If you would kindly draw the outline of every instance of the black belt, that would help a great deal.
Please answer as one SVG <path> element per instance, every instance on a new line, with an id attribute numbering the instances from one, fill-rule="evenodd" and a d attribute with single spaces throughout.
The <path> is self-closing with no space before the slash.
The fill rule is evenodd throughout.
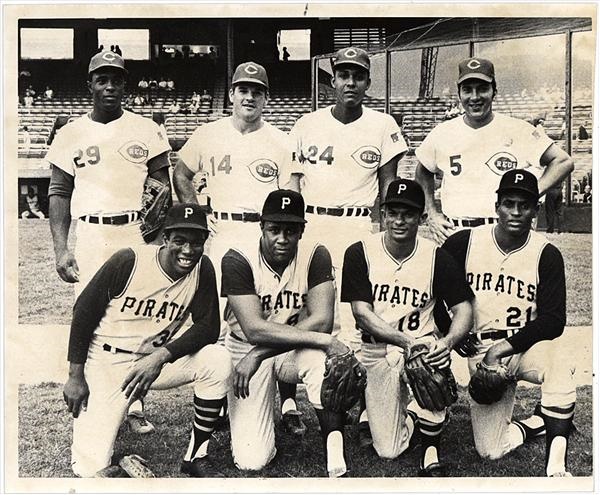
<path id="1" fill-rule="evenodd" d="M 492 330 L 494 331 L 483 332 L 479 333 L 478 336 L 480 340 L 499 340 L 504 339 L 510 337 L 518 332 L 518 330 Z"/>
<path id="2" fill-rule="evenodd" d="M 87 223 L 97 224 L 114 225 L 122 225 L 134 222 L 139 219 L 139 212 L 138 211 L 117 215 L 109 215 L 103 216 L 87 215 L 79 217 L 79 219 Z"/>
<path id="3" fill-rule="evenodd" d="M 103 346 L 103 350 L 109 352 L 113 354 L 119 353 L 132 354 L 136 354 L 132 351 L 130 351 L 118 348 L 105 343 Z"/>
<path id="4" fill-rule="evenodd" d="M 497 222 L 497 219 L 493 217 L 487 217 L 483 218 L 477 218 L 469 220 L 470 219 L 452 219 L 453 224 L 458 227 L 475 227 L 480 226 L 486 224 L 493 224 Z"/>
<path id="5" fill-rule="evenodd" d="M 376 339 L 372 335 L 365 333 L 361 333 L 361 339 L 363 343 L 373 344 L 384 343 L 382 342 L 381 342 Z"/>
<path id="6" fill-rule="evenodd" d="M 330 208 L 308 205 L 306 207 L 306 212 L 310 214 L 316 213 L 318 215 L 343 216 L 368 216 L 370 213 L 370 209 L 367 207 L 359 207 L 337 208 Z"/>
<path id="7" fill-rule="evenodd" d="M 255 212 L 236 213 L 218 212 L 213 212 L 214 217 L 221 220 L 229 220 L 247 222 L 260 222 L 260 214 Z"/>

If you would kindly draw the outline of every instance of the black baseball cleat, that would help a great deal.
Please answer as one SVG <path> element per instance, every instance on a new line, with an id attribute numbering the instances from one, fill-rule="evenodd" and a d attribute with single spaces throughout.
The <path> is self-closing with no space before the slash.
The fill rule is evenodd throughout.
<path id="1" fill-rule="evenodd" d="M 202 458 L 197 458 L 191 461 L 183 461 L 181 467 L 181 472 L 191 477 L 200 478 L 226 477 L 223 473 L 216 469 L 212 463 L 206 456 Z"/>
<path id="2" fill-rule="evenodd" d="M 282 417 L 282 424 L 283 428 L 286 432 L 290 433 L 295 436 L 301 437 L 305 434 L 307 429 L 306 426 L 302 420 L 302 412 L 295 410 L 288 410 Z"/>
<path id="3" fill-rule="evenodd" d="M 373 445 L 373 441 L 372 436 L 369 425 L 368 421 L 363 421 L 358 423 L 358 430 L 359 444 L 360 448 L 367 448 Z"/>
<path id="4" fill-rule="evenodd" d="M 419 472 L 419 476 L 424 477 L 446 477 L 446 470 L 444 464 L 437 462 L 429 464 L 426 468 L 420 468 Z"/>

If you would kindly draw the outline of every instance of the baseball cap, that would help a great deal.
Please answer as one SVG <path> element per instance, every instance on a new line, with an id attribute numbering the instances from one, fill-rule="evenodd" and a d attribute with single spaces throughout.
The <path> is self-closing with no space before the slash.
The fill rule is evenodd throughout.
<path id="1" fill-rule="evenodd" d="M 496 192 L 499 196 L 502 192 L 515 190 L 525 192 L 533 196 L 537 199 L 539 196 L 538 182 L 536 177 L 532 173 L 522 169 L 513 169 L 505 173 L 501 178 L 499 187 Z"/>
<path id="2" fill-rule="evenodd" d="M 175 229 L 194 229 L 208 231 L 206 215 L 199 205 L 194 203 L 180 203 L 171 207 L 168 211 L 165 219 L 164 228 L 165 231 Z"/>
<path id="3" fill-rule="evenodd" d="M 380 204 L 383 205 L 401 204 L 423 210 L 425 206 L 425 197 L 423 189 L 416 181 L 405 179 L 397 179 L 389 184 L 384 201 Z"/>
<path id="4" fill-rule="evenodd" d="M 305 216 L 305 203 L 301 194 L 292 190 L 283 190 L 272 191 L 267 197 L 263 206 L 261 221 L 285 222 L 294 223 L 306 223 Z"/>
<path id="5" fill-rule="evenodd" d="M 356 65 L 370 71 L 370 60 L 366 51 L 362 49 L 353 47 L 347 47 L 337 51 L 332 62 L 333 69 L 340 65 L 345 64 Z"/>
<path id="6" fill-rule="evenodd" d="M 261 65 L 254 62 L 246 62 L 239 65 L 238 66 L 235 71 L 232 80 L 232 86 L 238 83 L 244 82 L 258 84 L 264 86 L 268 91 L 269 87 L 269 83 L 266 69 Z"/>
<path id="7" fill-rule="evenodd" d="M 495 75 L 494 66 L 492 62 L 486 59 L 475 57 L 461 61 L 459 64 L 459 77 L 457 83 L 458 84 L 469 78 L 479 79 L 489 83 L 495 80 Z"/>
<path id="8" fill-rule="evenodd" d="M 103 51 L 94 55 L 91 59 L 89 64 L 88 75 L 102 67 L 113 67 L 121 70 L 126 73 L 128 72 L 125 68 L 124 59 L 119 55 L 113 52 L 109 51 Z"/>

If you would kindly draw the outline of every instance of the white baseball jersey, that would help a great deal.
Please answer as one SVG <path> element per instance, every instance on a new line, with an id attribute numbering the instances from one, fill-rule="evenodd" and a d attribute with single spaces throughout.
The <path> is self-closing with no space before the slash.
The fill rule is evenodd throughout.
<path id="1" fill-rule="evenodd" d="M 389 115 L 364 107 L 362 116 L 354 122 L 345 125 L 332 116 L 332 107 L 326 107 L 301 117 L 293 127 L 290 134 L 296 141 L 296 158 L 300 163 L 304 181 L 302 192 L 306 205 L 332 207 L 372 207 L 378 194 L 377 170 L 399 154 L 407 152 L 407 146 L 394 119 Z"/>
<path id="2" fill-rule="evenodd" d="M 540 158 L 553 142 L 549 137 L 524 121 L 500 114 L 495 112 L 493 120 L 482 128 L 474 129 L 467 125 L 461 117 L 443 122 L 432 130 L 415 152 L 418 159 L 430 172 L 434 173 L 440 170 L 444 173 L 441 188 L 441 201 L 443 214 L 451 218 L 467 218 L 496 217 L 493 199 L 501 176 L 508 170 L 526 168 L 539 177 L 543 171 L 540 165 Z"/>
<path id="3" fill-rule="evenodd" d="M 300 242 L 295 256 L 280 277 L 268 264 L 262 254 L 258 243 L 251 247 L 241 248 L 232 248 L 223 258 L 223 272 L 222 295 L 240 295 L 248 293 L 255 293 L 260 299 L 264 320 L 292 325 L 296 324 L 300 313 L 306 304 L 307 295 L 310 288 L 324 281 L 334 279 L 330 261 L 324 264 L 323 259 L 326 249 L 319 245 Z M 228 331 L 241 339 L 246 340 L 240 325 L 231 309 L 227 306 L 225 313 Z M 240 277 L 240 272 L 236 273 L 232 262 L 236 262 L 250 272 Z M 249 283 L 253 283 L 252 289 L 246 287 Z"/>
<path id="4" fill-rule="evenodd" d="M 458 267 L 448 254 L 441 250 L 430 240 L 417 236 L 413 252 L 400 263 L 389 252 L 385 245 L 385 232 L 380 232 L 347 248 L 344 261 L 341 298 L 343 302 L 350 302 L 359 300 L 372 303 L 374 312 L 391 326 L 416 338 L 436 333 L 433 312 L 436 298 L 441 298 L 451 307 L 472 297 L 472 293 L 461 275 Z"/>
<path id="5" fill-rule="evenodd" d="M 149 172 L 148 161 L 160 154 L 171 149 L 167 138 L 155 122 L 125 110 L 121 117 L 106 124 L 93 121 L 87 114 L 76 119 L 59 130 L 46 156 L 47 161 L 74 177 L 74 187 L 71 203 L 71 215 L 75 218 L 90 214 L 108 214 L 140 210 L 144 182 Z"/>
<path id="6" fill-rule="evenodd" d="M 293 145 L 288 135 L 266 122 L 258 130 L 245 134 L 240 133 L 233 125 L 233 117 L 227 117 L 211 123 L 198 127 L 179 152 L 179 156 L 190 170 L 194 172 L 203 171 L 207 173 L 207 193 L 211 199 L 211 205 L 214 210 L 220 212 L 260 212 L 267 195 L 289 181 L 292 163 Z"/>

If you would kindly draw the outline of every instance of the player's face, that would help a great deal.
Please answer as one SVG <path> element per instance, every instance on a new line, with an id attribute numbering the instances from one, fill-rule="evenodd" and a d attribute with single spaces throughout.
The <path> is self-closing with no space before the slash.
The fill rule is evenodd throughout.
<path id="1" fill-rule="evenodd" d="M 303 225 L 298 223 L 273 222 L 265 221 L 262 225 L 262 236 L 261 243 L 263 254 L 270 264 L 278 266 L 287 265 L 296 254 L 298 243 L 302 236 L 303 230 Z"/>
<path id="2" fill-rule="evenodd" d="M 490 122 L 492 118 L 492 104 L 494 96 L 494 92 L 492 84 L 478 79 L 467 79 L 460 84 L 459 91 L 459 97 L 465 112 L 465 117 L 469 123 L 484 125 Z"/>
<path id="3" fill-rule="evenodd" d="M 261 118 L 262 113 L 267 101 L 267 93 L 265 88 L 260 85 L 249 83 L 240 83 L 230 90 L 229 96 L 233 107 L 233 114 L 235 118 L 241 119 L 247 122 L 254 122 Z"/>
<path id="4" fill-rule="evenodd" d="M 401 243 L 414 240 L 417 234 L 419 225 L 424 216 L 422 212 L 416 208 L 402 205 L 392 205 L 384 206 L 384 226 L 388 236 L 394 241 Z"/>
<path id="5" fill-rule="evenodd" d="M 163 259 L 165 264 L 164 268 L 166 272 L 177 277 L 185 276 L 189 272 L 196 266 L 204 252 L 204 244 L 208 235 L 203 231 L 192 229 L 173 229 L 165 234 L 164 239 L 164 255 Z"/>
<path id="6" fill-rule="evenodd" d="M 527 233 L 531 228 L 532 222 L 537 214 L 538 208 L 537 201 L 531 196 L 525 193 L 517 191 L 509 191 L 502 195 L 496 204 L 496 211 L 500 228 L 512 236 L 518 237 Z"/>
<path id="7" fill-rule="evenodd" d="M 332 85 L 335 90 L 337 102 L 348 107 L 355 107 L 361 105 L 367 91 L 370 86 L 369 72 L 362 68 L 345 65 L 342 65 L 335 70 L 332 80 Z"/>
<path id="8" fill-rule="evenodd" d="M 120 109 L 125 86 L 125 81 L 123 72 L 117 69 L 101 68 L 96 71 L 92 74 L 91 79 L 88 83 L 88 87 L 92 96 L 94 108 L 107 113 L 111 113 Z"/>

